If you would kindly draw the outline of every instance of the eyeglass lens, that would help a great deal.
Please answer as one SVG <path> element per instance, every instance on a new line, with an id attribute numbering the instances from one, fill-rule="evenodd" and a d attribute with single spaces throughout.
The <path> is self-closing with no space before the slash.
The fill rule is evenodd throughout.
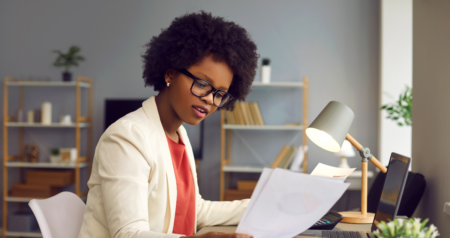
<path id="1" fill-rule="evenodd" d="M 192 91 L 196 96 L 202 97 L 207 95 L 213 91 L 213 89 L 211 85 L 206 82 L 207 81 L 197 79 L 193 84 Z M 229 94 L 223 91 L 218 91 L 214 94 L 213 101 L 213 102 L 216 106 L 221 107 L 227 103 L 230 99 Z"/>

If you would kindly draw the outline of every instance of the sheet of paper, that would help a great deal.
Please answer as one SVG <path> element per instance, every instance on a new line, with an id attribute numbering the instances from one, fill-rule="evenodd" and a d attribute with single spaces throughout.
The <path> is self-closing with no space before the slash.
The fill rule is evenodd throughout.
<path id="1" fill-rule="evenodd" d="M 250 199 L 251 201 L 255 201 L 259 196 L 259 195 L 264 187 L 273 170 L 273 169 L 268 168 L 264 168 L 262 173 L 252 194 Z M 250 202 L 247 207 L 241 219 L 242 222 L 246 217 L 254 203 Z"/>
<path id="2" fill-rule="evenodd" d="M 311 175 L 326 177 L 337 178 L 344 180 L 357 168 L 340 168 L 327 165 L 320 163 L 319 163 L 311 173 Z"/>
<path id="3" fill-rule="evenodd" d="M 277 168 L 275 169 L 264 169 L 264 170 L 252 196 L 249 204 L 237 228 L 236 232 L 251 235 L 256 238 L 283 237 L 290 238 L 304 231 L 310 227 L 324 215 L 328 212 L 349 186 L 347 183 L 343 183 L 320 177 L 290 171 Z"/>

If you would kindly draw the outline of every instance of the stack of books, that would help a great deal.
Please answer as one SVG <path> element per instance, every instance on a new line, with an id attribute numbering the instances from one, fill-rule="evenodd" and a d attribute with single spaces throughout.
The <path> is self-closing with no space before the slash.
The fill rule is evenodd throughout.
<path id="1" fill-rule="evenodd" d="M 224 195 L 224 200 L 227 201 L 231 201 L 245 199 L 250 198 L 258 181 L 248 180 L 241 180 L 237 181 L 237 189 L 226 189 Z"/>
<path id="2" fill-rule="evenodd" d="M 47 198 L 55 195 L 61 192 L 64 187 L 74 183 L 75 181 L 75 177 L 74 170 L 63 170 L 59 171 L 49 170 L 28 170 L 26 173 L 26 183 L 17 183 L 12 185 L 12 188 L 10 193 L 12 197 L 44 198 Z"/>
<path id="3" fill-rule="evenodd" d="M 282 147 L 282 148 L 275 159 L 274 160 L 271 165 L 271 168 L 279 168 L 290 169 L 291 164 L 294 158 L 296 157 L 297 151 L 298 148 L 295 146 L 288 146 L 286 145 Z"/>
<path id="4" fill-rule="evenodd" d="M 258 103 L 254 102 L 236 102 L 234 111 L 227 111 L 225 112 L 227 124 L 244 125 L 257 125 L 261 126 L 265 124 L 264 123 L 259 107 Z"/>

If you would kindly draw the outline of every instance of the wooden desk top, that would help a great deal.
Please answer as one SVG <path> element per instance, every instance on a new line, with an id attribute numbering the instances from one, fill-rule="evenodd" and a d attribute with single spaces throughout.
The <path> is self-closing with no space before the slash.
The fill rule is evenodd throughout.
<path id="1" fill-rule="evenodd" d="M 371 228 L 372 223 L 362 224 L 358 224 L 342 223 L 338 223 L 334 229 L 332 230 L 341 230 L 346 231 L 344 230 L 353 231 L 364 231 L 369 232 Z M 236 228 L 236 226 L 214 226 L 212 227 L 205 227 L 201 229 L 200 230 L 200 231 L 196 233 L 196 235 L 200 235 L 205 233 L 215 231 L 213 232 L 233 233 L 235 232 Z"/>

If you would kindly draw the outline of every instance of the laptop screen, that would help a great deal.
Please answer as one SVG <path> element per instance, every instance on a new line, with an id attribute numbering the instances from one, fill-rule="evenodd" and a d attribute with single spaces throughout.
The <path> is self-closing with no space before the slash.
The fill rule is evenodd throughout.
<path id="1" fill-rule="evenodd" d="M 376 225 L 383 221 L 387 222 L 391 220 L 395 219 L 401 199 L 408 172 L 410 162 L 410 158 L 394 153 L 392 153 L 387 172 L 382 193 L 381 196 L 372 226 L 372 231 L 377 229 Z"/>

